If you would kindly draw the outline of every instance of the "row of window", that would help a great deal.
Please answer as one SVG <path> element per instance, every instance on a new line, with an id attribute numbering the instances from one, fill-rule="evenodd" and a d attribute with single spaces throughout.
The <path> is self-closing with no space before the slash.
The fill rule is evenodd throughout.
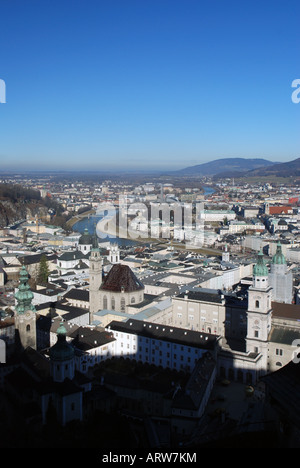
<path id="1" fill-rule="evenodd" d="M 124 297 L 122 297 L 120 303 L 121 311 L 124 312 L 125 312 L 126 302 Z M 107 296 L 104 295 L 103 298 L 103 309 L 108 309 L 108 300 Z M 111 297 L 111 304 L 110 308 L 111 310 L 115 310 L 116 304 L 116 302 L 114 297 L 115 296 Z M 135 304 L 136 302 L 136 301 L 135 297 L 131 297 L 130 304 Z"/>

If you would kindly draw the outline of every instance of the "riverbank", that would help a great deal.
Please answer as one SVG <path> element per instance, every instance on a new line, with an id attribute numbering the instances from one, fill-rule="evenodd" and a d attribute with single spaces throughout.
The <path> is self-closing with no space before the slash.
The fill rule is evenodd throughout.
<path id="1" fill-rule="evenodd" d="M 144 237 L 138 236 L 138 231 L 132 231 L 128 228 L 126 229 L 119 225 L 114 216 L 110 218 L 104 215 L 103 219 L 98 219 L 97 223 L 95 223 L 96 230 L 98 237 L 104 239 L 108 237 L 112 242 L 117 241 L 127 241 L 138 244 L 148 244 L 152 243 L 161 244 L 165 246 L 170 245 L 175 249 L 180 250 L 184 250 L 207 256 L 215 256 L 222 255 L 222 251 L 220 250 L 208 247 L 203 247 L 187 245 L 179 241 L 175 241 L 171 238 Z M 78 222 L 86 220 L 90 217 L 94 217 L 96 214 L 95 210 L 92 210 L 73 217 L 70 221 L 72 221 L 72 227 Z"/>
<path id="2" fill-rule="evenodd" d="M 128 239 L 135 242 L 147 244 L 152 243 L 159 243 L 167 245 L 172 245 L 173 249 L 182 250 L 186 250 L 195 253 L 208 256 L 217 256 L 222 255 L 222 250 L 207 247 L 191 246 L 192 245 L 187 246 L 186 244 L 174 241 L 172 238 L 162 238 L 140 237 L 136 238 L 130 236 L 130 230 L 123 229 L 119 226 L 116 226 L 115 218 L 113 218 L 105 222 L 106 226 L 105 233 L 100 229 L 101 233 L 105 234 L 112 237 L 117 237 L 124 240 Z M 132 232 L 136 234 L 136 231 L 132 231 Z M 101 228 L 101 221 L 100 226 Z"/>
<path id="3" fill-rule="evenodd" d="M 72 228 L 77 222 L 89 217 L 90 216 L 94 216 L 97 210 L 93 209 L 74 216 L 67 221 L 66 224 L 69 228 Z"/>

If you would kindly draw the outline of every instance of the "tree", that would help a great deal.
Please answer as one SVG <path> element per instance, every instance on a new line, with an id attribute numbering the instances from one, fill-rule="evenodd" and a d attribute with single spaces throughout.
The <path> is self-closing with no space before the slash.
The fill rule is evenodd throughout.
<path id="1" fill-rule="evenodd" d="M 39 263 L 39 267 L 37 279 L 37 282 L 42 284 L 47 283 L 49 274 L 49 269 L 46 256 L 44 255 L 42 255 L 42 256 Z"/>

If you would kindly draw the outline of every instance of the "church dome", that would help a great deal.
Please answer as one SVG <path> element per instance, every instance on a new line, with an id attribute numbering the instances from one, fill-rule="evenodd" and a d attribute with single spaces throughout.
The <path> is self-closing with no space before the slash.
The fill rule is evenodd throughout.
<path id="1" fill-rule="evenodd" d="M 84 232 L 80 238 L 79 239 L 79 244 L 82 245 L 92 245 L 93 243 L 93 237 L 89 232 L 87 228 L 86 229 L 85 227 Z"/>
<path id="2" fill-rule="evenodd" d="M 57 341 L 54 346 L 53 345 L 50 349 L 50 359 L 53 361 L 67 361 L 73 359 L 74 355 L 74 349 L 71 344 L 69 344 L 66 340 L 66 331 L 65 327 L 61 324 L 57 330 Z"/>
<path id="3" fill-rule="evenodd" d="M 266 277 L 269 273 L 268 268 L 265 263 L 262 252 L 260 252 L 258 256 L 258 260 L 257 264 L 253 267 L 253 274 L 255 277 L 260 276 Z"/>
<path id="4" fill-rule="evenodd" d="M 282 252 L 282 247 L 280 243 L 278 243 L 277 248 L 276 254 L 274 256 L 272 260 L 272 263 L 276 265 L 285 265 L 286 263 L 286 259 Z"/>

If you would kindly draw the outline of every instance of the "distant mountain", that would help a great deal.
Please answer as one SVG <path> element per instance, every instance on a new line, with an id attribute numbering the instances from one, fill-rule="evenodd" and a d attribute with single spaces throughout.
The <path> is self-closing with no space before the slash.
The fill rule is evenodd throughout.
<path id="1" fill-rule="evenodd" d="M 255 177 L 260 176 L 265 177 L 269 176 L 286 177 L 293 177 L 291 176 L 300 177 L 300 158 L 291 161 L 286 163 L 279 163 L 272 166 L 252 170 L 243 175 L 250 177 Z"/>
<path id="2" fill-rule="evenodd" d="M 271 167 L 276 164 L 272 162 L 264 159 L 256 159 L 234 158 L 227 158 L 215 160 L 211 162 L 193 166 L 182 169 L 176 172 L 177 175 L 185 175 L 208 176 L 215 176 L 220 174 L 228 176 L 233 176 L 242 174 L 246 172 L 263 168 Z"/>

